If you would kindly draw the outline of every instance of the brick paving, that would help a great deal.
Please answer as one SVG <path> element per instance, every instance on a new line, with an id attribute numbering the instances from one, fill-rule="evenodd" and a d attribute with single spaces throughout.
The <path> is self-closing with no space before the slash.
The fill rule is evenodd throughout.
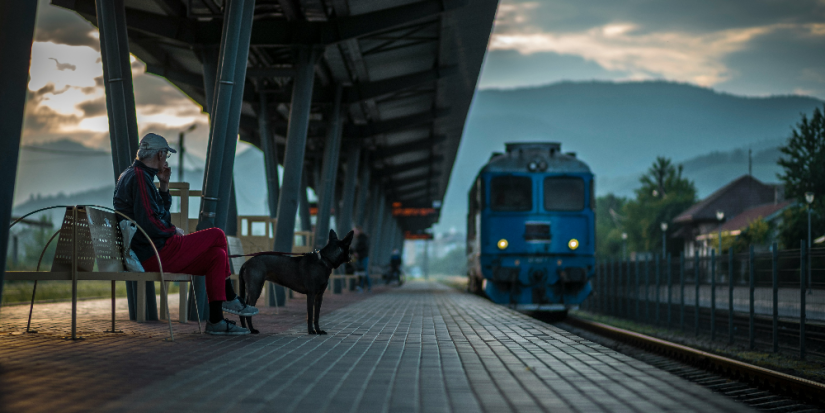
<path id="1" fill-rule="evenodd" d="M 87 340 L 75 342 L 61 340 L 50 334 L 0 336 L 0 406 L 16 411 L 75 410 L 129 411 L 360 412 L 643 411 L 683 411 L 687 412 L 750 411 L 746 407 L 668 373 L 557 328 L 475 297 L 433 283 L 415 282 L 382 294 L 348 294 L 325 298 L 322 325 L 330 335 L 306 336 L 302 311 L 299 320 L 275 322 L 278 316 L 257 317 L 265 335 L 221 338 L 182 333 L 174 344 L 158 339 L 163 333 L 142 331 L 148 323 L 122 335 L 91 334 Z M 5 307 L 0 328 L 8 330 Z M 289 306 L 304 305 L 295 300 Z M 123 322 L 123 328 L 137 324 Z"/>

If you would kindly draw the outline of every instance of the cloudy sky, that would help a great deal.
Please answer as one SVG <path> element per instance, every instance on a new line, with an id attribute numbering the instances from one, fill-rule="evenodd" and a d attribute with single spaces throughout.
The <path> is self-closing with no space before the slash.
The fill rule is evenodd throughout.
<path id="1" fill-rule="evenodd" d="M 519 87 L 565 81 L 663 79 L 696 84 L 740 95 L 803 94 L 825 99 L 825 0 L 697 0 L 689 2 L 642 0 L 597 0 L 584 2 L 573 0 L 548 0 L 536 1 L 501 0 L 479 87 Z M 108 148 L 107 124 L 98 35 L 94 27 L 75 14 L 40 0 L 32 60 L 23 143 L 29 144 L 67 137 L 95 148 Z M 140 134 L 149 130 L 173 134 L 193 123 L 206 124 L 207 119 L 199 107 L 162 79 L 143 73 L 143 65 L 132 58 Z M 199 127 L 190 138 L 195 155 L 204 155 L 207 127 Z"/>

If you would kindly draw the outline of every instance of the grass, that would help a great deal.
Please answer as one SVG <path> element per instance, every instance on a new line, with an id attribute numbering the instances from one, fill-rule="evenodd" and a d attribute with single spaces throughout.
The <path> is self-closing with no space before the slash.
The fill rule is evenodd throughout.
<path id="1" fill-rule="evenodd" d="M 54 302 L 71 300 L 72 292 L 71 283 L 64 281 L 39 281 L 37 287 L 36 302 Z M 8 306 L 26 304 L 30 302 L 34 281 L 8 281 L 4 283 L 2 298 L 2 306 Z M 111 298 L 111 281 L 80 281 L 77 285 L 78 289 L 77 294 L 79 299 Z M 124 282 L 116 282 L 116 297 L 126 297 L 126 286 Z M 171 283 L 169 293 L 177 293 L 179 289 L 177 283 Z M 156 293 L 160 292 L 160 283 L 156 281 L 155 286 Z"/>

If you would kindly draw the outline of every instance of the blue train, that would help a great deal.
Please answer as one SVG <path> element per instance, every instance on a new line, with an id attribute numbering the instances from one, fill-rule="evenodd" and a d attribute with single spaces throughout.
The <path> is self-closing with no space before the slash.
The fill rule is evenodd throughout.
<path id="1" fill-rule="evenodd" d="M 561 153 L 560 143 L 506 143 L 506 153 L 495 153 L 479 173 L 470 189 L 467 225 L 468 289 L 472 292 L 488 296 L 492 301 L 520 310 L 565 312 L 583 302 L 592 291 L 590 281 L 594 274 L 595 232 L 595 206 L 594 177 L 586 163 L 577 159 L 574 153 Z"/>

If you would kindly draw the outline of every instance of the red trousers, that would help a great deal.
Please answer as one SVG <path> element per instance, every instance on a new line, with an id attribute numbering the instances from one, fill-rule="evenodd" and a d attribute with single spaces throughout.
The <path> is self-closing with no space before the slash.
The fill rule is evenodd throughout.
<path id="1" fill-rule="evenodd" d="M 206 289 L 209 302 L 220 301 L 225 301 L 225 280 L 231 275 L 229 266 L 228 249 L 225 234 L 221 229 L 212 228 L 181 236 L 176 235 L 168 239 L 165 245 L 159 252 L 160 258 L 164 272 L 202 275 L 206 277 Z M 159 270 L 157 260 L 154 256 L 142 262 L 144 269 L 148 272 L 155 272 Z"/>

